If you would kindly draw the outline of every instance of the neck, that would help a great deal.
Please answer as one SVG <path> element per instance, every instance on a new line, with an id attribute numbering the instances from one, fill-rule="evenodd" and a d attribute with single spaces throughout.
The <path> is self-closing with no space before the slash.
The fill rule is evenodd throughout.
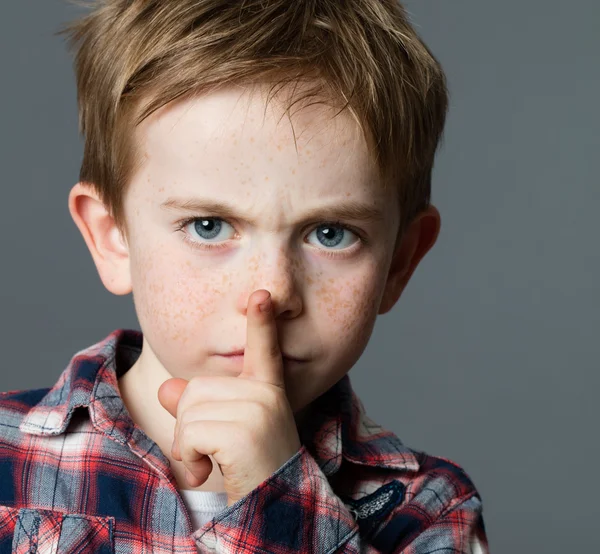
<path id="1" fill-rule="evenodd" d="M 163 382 L 171 377 L 166 371 L 156 374 L 143 368 L 141 364 L 141 355 L 130 369 L 119 377 L 118 382 L 120 392 L 123 402 L 136 426 L 155 442 L 168 460 L 179 489 L 200 491 L 225 492 L 223 477 L 215 460 L 209 456 L 213 465 L 212 471 L 207 480 L 199 487 L 190 487 L 185 478 L 185 467 L 183 463 L 172 458 L 171 451 L 176 420 L 159 402 L 157 394 L 159 388 Z"/>

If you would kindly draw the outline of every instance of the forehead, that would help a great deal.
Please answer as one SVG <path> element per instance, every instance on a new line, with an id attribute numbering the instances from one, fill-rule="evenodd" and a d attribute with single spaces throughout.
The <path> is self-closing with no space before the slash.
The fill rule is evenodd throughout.
<path id="1" fill-rule="evenodd" d="M 193 194 L 191 183 L 200 188 L 203 182 L 218 184 L 222 191 L 233 193 L 258 191 L 275 201 L 283 198 L 274 191 L 282 187 L 304 192 L 314 198 L 338 198 L 344 194 L 363 199 L 386 201 L 375 165 L 361 129 L 349 112 L 334 108 L 326 104 L 313 102 L 310 106 L 299 102 L 286 112 L 287 103 L 280 96 L 267 101 L 268 88 L 258 85 L 253 88 L 232 86 L 171 103 L 156 111 L 137 128 L 137 139 L 152 177 L 163 186 L 168 181 L 183 184 Z"/>
<path id="2" fill-rule="evenodd" d="M 291 145 L 298 149 L 311 143 L 346 151 L 351 148 L 354 154 L 363 154 L 366 145 L 359 127 L 347 111 L 340 112 L 327 104 L 314 102 L 309 105 L 296 104 L 289 107 L 281 97 L 267 98 L 266 86 L 256 85 L 252 87 L 224 87 L 212 92 L 172 102 L 153 113 L 137 128 L 137 137 L 149 149 L 160 146 L 161 151 L 166 145 L 171 150 L 218 144 L 220 148 L 235 147 L 240 139 L 253 142 L 263 137 L 280 151 Z"/>

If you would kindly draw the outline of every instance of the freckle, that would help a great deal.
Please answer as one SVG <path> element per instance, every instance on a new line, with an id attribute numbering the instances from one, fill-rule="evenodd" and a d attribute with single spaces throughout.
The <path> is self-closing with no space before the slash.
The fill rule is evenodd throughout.
<path id="1" fill-rule="evenodd" d="M 282 146 L 280 145 L 278 145 L 277 148 L 280 152 L 282 150 Z"/>
<path id="2" fill-rule="evenodd" d="M 292 169 L 292 174 L 296 175 L 294 174 L 296 174 L 296 170 L 294 169 Z"/>
<path id="3" fill-rule="evenodd" d="M 269 181 L 269 177 L 267 177 L 269 176 L 265 177 L 265 181 Z"/>
<path id="4" fill-rule="evenodd" d="M 251 143 L 254 143 L 255 142 L 255 138 L 253 137 L 251 137 L 250 140 Z"/>

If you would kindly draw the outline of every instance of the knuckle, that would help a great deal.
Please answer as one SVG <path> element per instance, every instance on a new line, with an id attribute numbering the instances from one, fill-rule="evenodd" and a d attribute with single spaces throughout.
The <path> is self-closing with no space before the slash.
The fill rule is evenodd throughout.
<path id="1" fill-rule="evenodd" d="M 180 447 L 183 448 L 189 444 L 193 437 L 195 431 L 192 425 L 188 424 L 184 424 L 180 429 L 179 436 Z"/>
<path id="2" fill-rule="evenodd" d="M 268 421 L 269 417 L 268 412 L 268 407 L 260 403 L 256 403 L 254 410 L 254 415 L 253 419 L 255 423 L 255 427 L 257 426 L 263 428 Z"/>
<path id="3" fill-rule="evenodd" d="M 183 426 L 186 426 L 189 422 L 189 411 L 185 410 L 178 416 L 177 421 L 177 426 L 180 430 Z"/>
<path id="4" fill-rule="evenodd" d="M 189 424 L 202 419 L 202 411 L 201 413 L 202 406 L 191 406 L 184 410 L 178 419 L 178 424 L 181 426 L 189 426 Z"/>
<path id="5" fill-rule="evenodd" d="M 276 411 L 281 408 L 281 397 L 280 390 L 271 386 L 267 388 L 264 397 L 264 403 L 267 410 L 271 411 L 275 410 Z"/>
<path id="6" fill-rule="evenodd" d="M 274 422 L 277 412 L 276 405 L 268 402 L 259 404 L 256 410 L 256 414 L 254 418 L 255 424 L 253 427 L 259 435 L 263 435 L 265 431 L 274 427 L 275 422 Z"/>

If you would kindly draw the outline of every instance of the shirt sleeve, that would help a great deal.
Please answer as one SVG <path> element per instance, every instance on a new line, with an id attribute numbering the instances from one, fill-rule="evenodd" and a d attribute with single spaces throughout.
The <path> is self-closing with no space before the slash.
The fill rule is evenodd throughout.
<path id="1" fill-rule="evenodd" d="M 278 470 L 248 495 L 231 506 L 215 518 L 212 526 L 195 535 L 199 552 L 225 554 L 241 552 L 284 554 L 307 552 L 314 554 L 428 554 L 434 552 L 449 552 L 469 554 L 489 554 L 482 516 L 482 504 L 475 491 L 454 499 L 435 519 L 411 502 L 395 506 L 376 533 L 365 537 L 361 534 L 355 515 L 333 491 L 325 475 L 309 452 L 303 447 Z"/>

